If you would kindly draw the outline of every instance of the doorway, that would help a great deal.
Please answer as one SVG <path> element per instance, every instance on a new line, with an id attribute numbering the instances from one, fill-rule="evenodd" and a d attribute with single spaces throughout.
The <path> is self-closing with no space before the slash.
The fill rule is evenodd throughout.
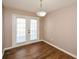
<path id="1" fill-rule="evenodd" d="M 13 44 L 12 45 L 14 46 L 26 43 L 39 40 L 39 27 L 38 29 L 39 25 L 38 27 L 39 22 L 38 24 L 38 18 L 36 17 L 32 17 L 20 15 L 14 15 L 13 18 L 12 24 L 13 22 L 12 27 L 12 40 Z"/>

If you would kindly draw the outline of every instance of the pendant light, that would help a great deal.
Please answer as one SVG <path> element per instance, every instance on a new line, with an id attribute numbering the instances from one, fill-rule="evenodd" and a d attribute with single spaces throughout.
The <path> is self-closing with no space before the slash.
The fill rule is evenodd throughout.
<path id="1" fill-rule="evenodd" d="M 42 4 L 42 0 L 40 0 L 40 9 L 37 13 L 36 12 L 37 16 L 42 17 L 46 16 L 47 13 L 43 10 Z"/>

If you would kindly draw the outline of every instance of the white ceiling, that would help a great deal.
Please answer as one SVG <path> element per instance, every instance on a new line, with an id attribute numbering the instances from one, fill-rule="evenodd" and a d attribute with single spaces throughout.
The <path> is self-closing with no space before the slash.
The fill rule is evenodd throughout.
<path id="1" fill-rule="evenodd" d="M 37 12 L 38 11 L 40 6 L 39 7 L 40 3 L 40 0 L 3 0 L 3 5 L 7 7 L 18 9 L 27 11 L 32 12 Z M 76 0 L 43 0 L 43 9 L 48 12 L 50 12 L 57 9 L 70 5 L 76 2 Z"/>

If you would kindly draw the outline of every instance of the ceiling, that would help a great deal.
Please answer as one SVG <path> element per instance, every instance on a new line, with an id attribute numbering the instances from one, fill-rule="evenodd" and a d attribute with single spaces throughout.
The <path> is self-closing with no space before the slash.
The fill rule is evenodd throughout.
<path id="1" fill-rule="evenodd" d="M 17 9 L 31 12 L 37 12 L 39 10 L 40 6 L 39 7 L 40 3 L 40 0 L 3 0 L 3 5 L 6 7 L 14 8 Z M 76 2 L 76 0 L 43 0 L 43 8 L 46 12 L 50 12 L 63 7 L 70 5 Z"/>

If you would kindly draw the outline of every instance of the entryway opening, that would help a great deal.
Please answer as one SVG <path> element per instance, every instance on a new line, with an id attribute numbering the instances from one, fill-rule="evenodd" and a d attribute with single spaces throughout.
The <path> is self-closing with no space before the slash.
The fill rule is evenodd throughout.
<path id="1" fill-rule="evenodd" d="M 39 40 L 39 19 L 36 17 L 32 17 L 20 15 L 13 15 L 13 19 L 11 20 L 13 20 L 12 24 L 13 22 L 12 27 L 12 32 L 13 30 L 12 34 L 13 38 L 12 39 L 13 44 L 12 45 L 14 46 L 22 44 L 29 42 L 35 41 Z"/>

